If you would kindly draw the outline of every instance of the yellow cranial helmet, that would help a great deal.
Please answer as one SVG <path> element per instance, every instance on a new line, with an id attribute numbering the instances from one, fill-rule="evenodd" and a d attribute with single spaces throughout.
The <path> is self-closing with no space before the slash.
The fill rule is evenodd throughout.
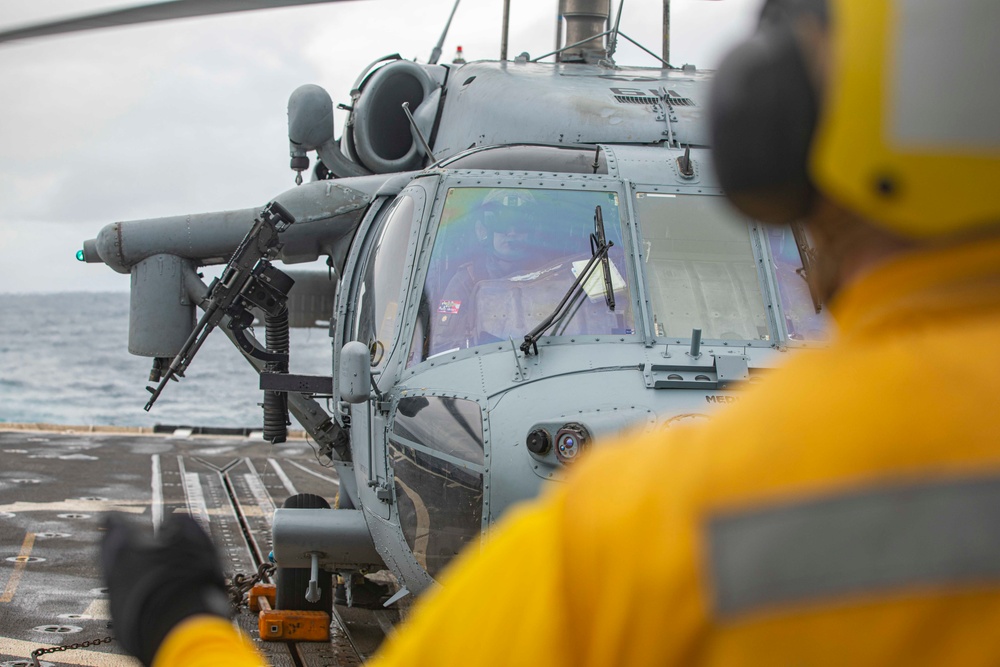
<path id="1" fill-rule="evenodd" d="M 766 221 L 783 222 L 806 214 L 814 189 L 885 228 L 910 237 L 946 236 L 1000 223 L 1000 40 L 993 34 L 1000 23 L 1000 0 L 768 0 L 758 32 L 721 65 L 713 94 L 712 120 L 717 169 L 724 189 L 739 208 Z M 814 63 L 803 54 L 803 34 L 796 25 L 806 14 L 821 18 L 829 45 L 819 91 Z M 761 163 L 750 158 L 762 152 L 768 153 Z"/>

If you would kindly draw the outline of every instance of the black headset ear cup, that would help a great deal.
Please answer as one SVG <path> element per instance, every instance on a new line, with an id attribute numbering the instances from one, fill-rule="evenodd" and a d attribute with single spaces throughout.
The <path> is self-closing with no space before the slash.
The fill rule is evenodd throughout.
<path id="1" fill-rule="evenodd" d="M 818 102 L 815 87 L 809 78 L 804 59 L 789 21 L 765 17 L 765 21 L 751 38 L 738 46 L 724 59 L 713 81 L 709 117 L 713 162 L 722 188 L 732 203 L 745 214 L 765 222 L 786 223 L 801 217 L 809 211 L 816 193 L 808 175 L 808 159 L 818 114 Z"/>

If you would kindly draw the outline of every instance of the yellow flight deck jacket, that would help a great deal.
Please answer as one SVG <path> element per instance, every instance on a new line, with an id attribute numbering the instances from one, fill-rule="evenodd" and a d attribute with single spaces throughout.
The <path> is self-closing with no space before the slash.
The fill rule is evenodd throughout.
<path id="1" fill-rule="evenodd" d="M 869 273 L 842 294 L 832 308 L 841 333 L 829 349 L 802 352 L 707 423 L 599 448 L 582 461 L 566 483 L 553 485 L 541 500 L 511 512 L 481 548 L 469 550 L 445 575 L 440 589 L 427 595 L 371 664 L 387 666 L 506 665 L 586 666 L 631 665 L 1000 665 L 1000 347 L 1000 240 L 904 256 Z M 195 630 L 180 628 L 169 636 L 165 649 L 196 641 Z M 218 665 L 246 664 L 225 651 Z M 157 658 L 156 667 L 180 663 Z"/>

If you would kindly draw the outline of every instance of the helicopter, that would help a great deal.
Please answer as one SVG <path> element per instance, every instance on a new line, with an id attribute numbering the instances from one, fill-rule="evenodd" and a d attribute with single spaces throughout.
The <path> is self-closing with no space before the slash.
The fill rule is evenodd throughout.
<path id="1" fill-rule="evenodd" d="M 510 507 L 555 483 L 591 448 L 630 432 L 666 429 L 708 418 L 717 407 L 739 400 L 738 387 L 780 364 L 789 350 L 823 343 L 826 324 L 802 274 L 809 272 L 809 242 L 794 230 L 772 230 L 732 212 L 714 178 L 704 116 L 712 73 L 685 66 L 625 67 L 613 61 L 619 41 L 627 40 L 609 0 L 562 0 L 555 53 L 540 57 L 504 50 L 497 61 L 417 63 L 394 54 L 374 61 L 354 80 L 338 137 L 332 96 L 316 85 L 294 90 L 288 104 L 289 160 L 299 184 L 253 208 L 112 223 L 84 243 L 80 258 L 131 276 L 129 352 L 152 358 L 148 409 L 193 362 L 204 338 L 216 330 L 230 338 L 259 374 L 264 397 L 264 438 L 281 443 L 291 413 L 317 443 L 342 480 L 336 509 L 318 498 L 298 498 L 276 511 L 272 529 L 280 609 L 322 609 L 330 604 L 332 572 L 342 577 L 350 604 L 357 574 L 388 568 L 401 586 L 385 605 L 425 590 L 461 549 L 481 538 Z M 288 373 L 288 327 L 329 320 L 331 364 L 314 376 Z M 328 273 L 304 275 L 277 265 L 327 260 Z M 221 276 L 206 284 L 200 268 L 223 265 Z M 255 322 L 266 326 L 264 342 L 250 332 Z"/>

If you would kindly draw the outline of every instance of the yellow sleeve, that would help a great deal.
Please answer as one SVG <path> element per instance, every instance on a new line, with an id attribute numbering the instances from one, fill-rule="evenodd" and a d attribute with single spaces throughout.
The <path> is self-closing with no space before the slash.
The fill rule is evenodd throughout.
<path id="1" fill-rule="evenodd" d="M 180 623 L 169 633 L 157 652 L 152 667 L 263 667 L 267 665 L 264 659 L 244 637 L 240 635 L 232 623 L 215 616 L 195 616 Z"/>
<path id="2" fill-rule="evenodd" d="M 427 592 L 395 634 L 388 639 L 370 666 L 404 665 L 408 667 L 480 664 L 534 664 L 556 667 L 573 663 L 563 651 L 567 619 L 563 615 L 563 580 L 558 569 L 557 522 L 559 498 L 550 496 L 544 508 L 514 510 L 502 528 L 483 550 L 468 549 L 441 579 L 442 587 Z"/>

